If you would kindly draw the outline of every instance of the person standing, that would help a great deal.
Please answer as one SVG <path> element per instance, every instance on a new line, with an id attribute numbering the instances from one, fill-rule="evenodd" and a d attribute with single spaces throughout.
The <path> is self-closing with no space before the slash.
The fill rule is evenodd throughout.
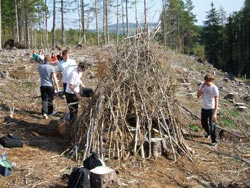
<path id="1" fill-rule="evenodd" d="M 85 87 L 82 81 L 81 80 L 82 74 L 86 69 L 86 62 L 80 62 L 77 68 L 71 72 L 69 76 L 67 81 L 66 92 L 66 99 L 68 106 L 70 114 L 70 121 L 73 122 L 76 120 L 78 111 L 78 102 L 81 98 L 80 91 L 80 86 L 84 88 Z"/>
<path id="2" fill-rule="evenodd" d="M 206 139 L 210 134 L 211 136 L 212 144 L 214 147 L 217 143 L 216 138 L 216 124 L 215 122 L 217 118 L 217 113 L 219 101 L 219 92 L 218 87 L 214 84 L 213 83 L 214 78 L 211 74 L 207 74 L 204 78 L 204 83 L 201 84 L 197 93 L 198 98 L 202 96 L 202 100 L 201 118 L 201 122 L 202 126 L 205 131 L 205 135 Z"/>
<path id="3" fill-rule="evenodd" d="M 38 70 L 40 77 L 40 88 L 42 103 L 42 114 L 45 119 L 48 119 L 48 115 L 53 114 L 54 106 L 53 108 L 54 92 L 55 94 L 54 84 L 56 87 L 56 91 L 60 90 L 59 89 L 58 83 L 54 67 L 51 64 L 50 66 L 51 61 L 51 57 L 48 55 L 46 55 L 44 59 L 44 63 L 39 64 L 38 69 Z"/>
<path id="4" fill-rule="evenodd" d="M 63 91 L 65 94 L 67 82 L 69 74 L 73 71 L 76 66 L 77 68 L 77 62 L 76 64 L 75 60 L 69 58 L 69 50 L 65 49 L 67 50 L 63 50 L 62 54 L 63 60 L 58 63 L 58 79 L 61 85 L 62 83 L 63 87 Z"/>

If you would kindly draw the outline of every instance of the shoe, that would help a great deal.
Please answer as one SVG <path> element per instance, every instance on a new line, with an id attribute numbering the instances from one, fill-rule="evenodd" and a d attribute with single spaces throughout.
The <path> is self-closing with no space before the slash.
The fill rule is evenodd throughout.
<path id="1" fill-rule="evenodd" d="M 206 137 L 207 139 L 210 135 L 206 132 L 204 134 L 205 139 Z"/>
<path id="2" fill-rule="evenodd" d="M 54 116 L 55 115 L 57 114 L 57 111 L 53 111 L 50 115 Z"/>
<path id="3" fill-rule="evenodd" d="M 215 146 L 217 145 L 217 142 L 211 142 L 213 143 L 210 145 Z"/>
<path id="4" fill-rule="evenodd" d="M 65 99 L 65 95 L 61 96 L 58 96 L 62 99 Z"/>
<path id="5" fill-rule="evenodd" d="M 48 118 L 47 114 L 43 114 L 44 119 L 48 119 Z"/>

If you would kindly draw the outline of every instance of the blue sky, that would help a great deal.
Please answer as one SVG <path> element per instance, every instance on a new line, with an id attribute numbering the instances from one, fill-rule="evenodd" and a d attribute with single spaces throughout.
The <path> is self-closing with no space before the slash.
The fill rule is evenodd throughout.
<path id="1" fill-rule="evenodd" d="M 193 11 L 196 16 L 197 20 L 198 20 L 197 24 L 200 25 L 206 20 L 207 11 L 211 9 L 211 0 L 193 0 L 193 3 L 195 7 Z M 227 14 L 226 16 L 228 17 L 231 13 L 235 11 L 239 11 L 243 6 L 244 2 L 244 0 L 213 0 L 214 5 L 217 10 L 219 10 L 221 6 L 224 9 Z"/>
<path id="2" fill-rule="evenodd" d="M 224 9 L 227 14 L 226 16 L 228 17 L 229 15 L 230 14 L 235 11 L 239 11 L 243 6 L 244 2 L 244 0 L 192 0 L 194 7 L 193 13 L 196 15 L 197 22 L 196 24 L 201 26 L 206 19 L 207 12 L 211 9 L 211 2 L 213 2 L 216 9 L 219 10 L 221 6 Z M 147 0 L 149 11 L 148 9 L 149 16 L 149 20 L 147 21 L 151 22 L 158 21 L 159 15 L 162 9 L 162 4 L 161 6 L 162 0 Z M 141 17 L 144 14 L 140 13 Z M 140 0 L 137 2 L 141 2 L 141 0 Z M 131 22 L 132 20 L 134 18 L 131 18 Z M 143 9 L 143 8 L 144 7 L 140 8 Z"/>
<path id="3" fill-rule="evenodd" d="M 211 2 L 213 2 L 216 9 L 219 10 L 221 6 L 222 7 L 226 13 L 227 18 L 231 13 L 235 11 L 239 11 L 243 6 L 244 2 L 244 0 L 192 0 L 194 7 L 193 13 L 196 15 L 197 23 L 195 24 L 199 25 L 203 25 L 203 23 L 206 19 L 207 12 L 211 9 Z M 159 16 L 162 10 L 162 0 L 147 0 L 147 6 L 148 22 L 158 22 L 159 20 Z M 79 21 L 76 21 L 79 17 L 76 10 L 73 14 L 71 13 L 66 15 L 65 18 L 65 27 L 68 28 L 79 28 Z M 138 19 L 140 23 L 144 23 L 143 10 L 143 0 L 137 0 L 138 4 L 137 6 L 138 10 Z M 131 9 L 129 9 L 129 22 L 131 22 L 135 23 L 135 18 L 134 7 L 131 7 Z M 57 19 L 58 23 L 56 27 L 60 28 L 60 15 L 61 14 L 57 15 Z M 110 23 L 116 23 L 115 15 L 114 14 L 110 17 L 115 18 L 110 20 Z M 52 20 L 52 15 L 49 20 L 49 28 L 51 28 Z M 95 21 L 89 25 L 90 28 L 94 28 L 95 26 Z M 90 3 L 94 0 L 86 0 L 86 3 Z"/>

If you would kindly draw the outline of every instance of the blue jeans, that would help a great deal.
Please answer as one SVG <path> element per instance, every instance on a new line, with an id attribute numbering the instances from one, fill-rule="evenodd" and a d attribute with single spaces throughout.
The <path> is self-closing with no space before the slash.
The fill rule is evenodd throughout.
<path id="1" fill-rule="evenodd" d="M 214 109 L 202 109 L 201 114 L 201 123 L 203 128 L 207 133 L 207 134 L 211 135 L 212 142 L 216 142 L 216 126 L 215 122 L 212 120 L 213 112 L 214 114 Z"/>
<path id="2" fill-rule="evenodd" d="M 42 101 L 42 114 L 46 114 L 48 115 L 53 113 L 53 108 L 54 110 L 53 106 L 54 94 L 54 87 L 52 86 L 41 86 L 40 89 Z"/>

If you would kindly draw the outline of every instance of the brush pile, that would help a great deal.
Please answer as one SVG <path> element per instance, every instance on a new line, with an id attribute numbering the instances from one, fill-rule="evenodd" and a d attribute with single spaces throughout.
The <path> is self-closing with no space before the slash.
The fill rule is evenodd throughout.
<path id="1" fill-rule="evenodd" d="M 191 155 L 182 135 L 181 128 L 181 115 L 175 95 L 176 86 L 174 77 L 171 76 L 171 70 L 170 66 L 159 61 L 153 50 L 149 39 L 139 37 L 131 42 L 127 42 L 118 50 L 116 55 L 108 60 L 106 67 L 102 69 L 106 76 L 102 78 L 99 82 L 95 92 L 95 96 L 91 99 L 87 107 L 84 107 L 83 112 L 79 117 L 75 131 L 74 146 L 82 150 L 84 159 L 93 151 L 97 152 L 102 158 L 125 160 L 132 156 L 136 158 L 143 159 L 152 157 L 152 150 L 151 143 L 153 138 L 163 138 L 166 147 L 175 161 L 180 153 L 185 154 L 191 159 Z"/>

